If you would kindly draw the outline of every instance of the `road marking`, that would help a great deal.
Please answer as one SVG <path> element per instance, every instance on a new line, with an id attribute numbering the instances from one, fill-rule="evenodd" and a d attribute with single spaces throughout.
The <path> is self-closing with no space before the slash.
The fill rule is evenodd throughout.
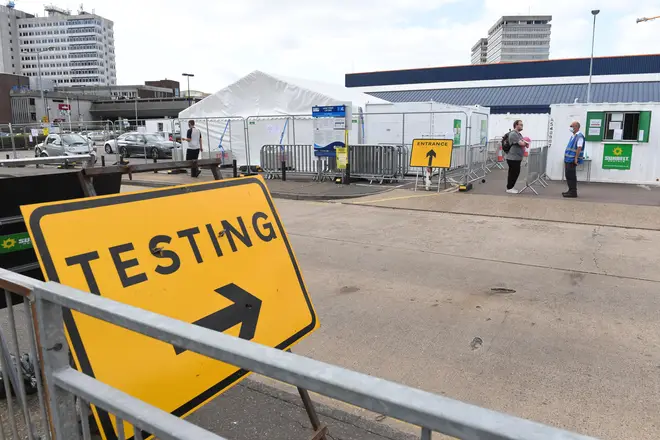
<path id="1" fill-rule="evenodd" d="M 356 204 L 354 205 L 377 203 L 381 202 L 399 200 L 417 198 L 427 197 L 434 196 L 438 196 L 438 193 L 434 192 L 435 193 L 429 194 L 403 196 L 388 198 L 373 200 L 364 201 L 358 202 L 344 202 L 347 204 Z"/>

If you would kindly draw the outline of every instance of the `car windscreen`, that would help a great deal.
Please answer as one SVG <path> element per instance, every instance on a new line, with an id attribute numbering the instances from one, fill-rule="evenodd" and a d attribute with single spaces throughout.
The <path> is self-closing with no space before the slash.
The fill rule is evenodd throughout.
<path id="1" fill-rule="evenodd" d="M 65 134 L 61 136 L 63 143 L 67 144 L 68 145 L 87 145 L 88 141 L 83 137 L 77 134 Z"/>

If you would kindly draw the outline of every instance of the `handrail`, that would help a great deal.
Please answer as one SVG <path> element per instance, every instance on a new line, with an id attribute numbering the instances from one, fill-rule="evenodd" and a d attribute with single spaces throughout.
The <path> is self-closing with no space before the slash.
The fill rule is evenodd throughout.
<path id="1" fill-rule="evenodd" d="M 91 161 L 93 160 L 93 156 L 89 154 L 84 155 L 68 156 L 40 157 L 36 157 L 16 159 L 0 159 L 0 166 L 12 166 L 39 165 L 55 163 L 68 162 Z"/>

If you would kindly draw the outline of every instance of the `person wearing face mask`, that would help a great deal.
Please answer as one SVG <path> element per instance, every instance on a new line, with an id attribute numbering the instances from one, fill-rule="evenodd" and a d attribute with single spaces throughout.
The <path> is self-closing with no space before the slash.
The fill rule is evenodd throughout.
<path id="1" fill-rule="evenodd" d="M 569 128 L 572 134 L 572 136 L 568 143 L 565 153 L 564 161 L 565 163 L 565 175 L 568 186 L 568 191 L 561 194 L 566 198 L 578 198 L 577 187 L 577 166 L 583 163 L 584 159 L 584 154 L 585 136 L 580 131 L 581 124 L 577 121 L 573 121 Z"/>

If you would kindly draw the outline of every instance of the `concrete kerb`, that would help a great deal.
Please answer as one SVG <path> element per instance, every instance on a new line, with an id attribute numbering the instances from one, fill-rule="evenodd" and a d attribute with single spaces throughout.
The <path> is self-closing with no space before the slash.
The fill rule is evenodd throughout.
<path id="1" fill-rule="evenodd" d="M 274 198 L 303 201 L 327 201 L 338 202 L 344 200 L 351 200 L 364 197 L 383 194 L 393 191 L 396 188 L 375 186 L 374 184 L 372 192 L 367 193 L 341 194 L 310 194 L 272 190 L 270 192 Z M 129 181 L 123 181 L 122 185 L 138 186 L 148 188 L 160 188 L 180 185 L 163 182 L 144 180 L 131 180 Z"/>

